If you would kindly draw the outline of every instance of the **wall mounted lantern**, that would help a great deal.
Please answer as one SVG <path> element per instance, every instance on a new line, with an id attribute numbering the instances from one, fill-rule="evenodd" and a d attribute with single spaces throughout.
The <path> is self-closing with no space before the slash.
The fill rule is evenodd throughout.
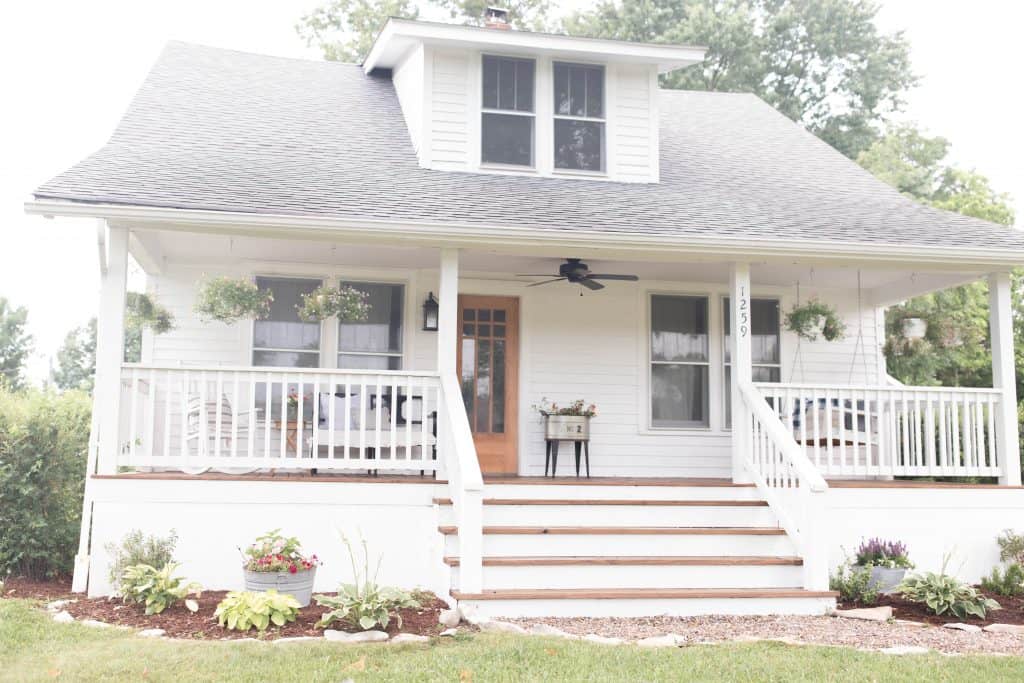
<path id="1" fill-rule="evenodd" d="M 431 291 L 423 305 L 423 331 L 438 331 L 439 309 L 439 304 Z"/>

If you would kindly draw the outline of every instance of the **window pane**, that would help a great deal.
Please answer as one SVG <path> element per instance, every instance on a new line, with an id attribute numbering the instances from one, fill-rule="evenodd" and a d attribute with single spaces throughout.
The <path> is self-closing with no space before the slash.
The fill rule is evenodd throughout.
<path id="1" fill-rule="evenodd" d="M 476 409 L 476 432 L 490 432 L 491 377 L 491 342 L 487 340 L 478 340 L 477 372 L 475 397 Z"/>
<path id="2" fill-rule="evenodd" d="M 281 351 L 262 351 L 256 350 L 253 354 L 253 365 L 258 366 L 298 367 L 315 368 L 319 366 L 319 353 Z"/>
<path id="3" fill-rule="evenodd" d="M 401 357 L 397 356 L 373 355 L 339 354 L 338 359 L 338 368 L 352 369 L 395 370 L 401 369 Z"/>
<path id="4" fill-rule="evenodd" d="M 461 370 L 460 383 L 466 410 L 472 424 L 474 412 L 474 383 L 476 363 L 476 341 L 472 338 L 462 338 L 461 361 Z"/>
<path id="5" fill-rule="evenodd" d="M 498 163 L 525 166 L 532 166 L 533 134 L 534 119 L 530 116 L 507 115 L 484 113 L 482 119 L 481 161 L 485 163 Z"/>
<path id="6" fill-rule="evenodd" d="M 533 111 L 533 96 L 535 63 L 530 60 L 484 56 L 482 63 L 482 104 L 485 109 L 499 109 L 529 112 Z"/>
<path id="7" fill-rule="evenodd" d="M 555 168 L 594 171 L 603 171 L 603 149 L 604 123 L 559 119 L 555 119 Z"/>
<path id="8" fill-rule="evenodd" d="M 706 362 L 708 358 L 708 321 L 707 299 L 703 297 L 692 297 L 657 295 L 651 297 L 651 343 L 652 361 L 673 361 Z"/>
<path id="9" fill-rule="evenodd" d="M 683 428 L 708 426 L 708 367 L 689 365 L 653 365 L 651 382 L 652 426 L 663 428 Z"/>
<path id="10" fill-rule="evenodd" d="M 564 64 L 555 63 L 554 68 L 554 101 L 555 113 L 559 115 L 570 115 L 569 71 L 569 67 Z"/>
<path id="11" fill-rule="evenodd" d="M 523 60 L 516 60 L 516 100 L 514 108 L 518 111 L 533 112 L 534 70 L 534 62 Z"/>
<path id="12" fill-rule="evenodd" d="M 482 102 L 484 108 L 498 108 L 498 73 L 500 60 L 494 57 L 484 56 L 482 64 L 483 69 L 482 80 L 483 99 Z"/>
<path id="13" fill-rule="evenodd" d="M 339 322 L 339 351 L 346 351 L 389 353 L 400 353 L 402 349 L 402 329 L 404 286 L 399 284 L 350 282 L 342 282 L 341 286 L 350 286 L 367 294 L 367 302 L 370 308 L 366 320 L 361 322 Z"/>
<path id="14" fill-rule="evenodd" d="M 516 86 L 515 77 L 515 62 L 507 59 L 503 59 L 499 61 L 498 80 L 498 108 L 515 110 L 515 90 Z"/>
<path id="15" fill-rule="evenodd" d="M 318 350 L 320 345 L 320 324 L 304 322 L 299 319 L 296 307 L 300 305 L 302 295 L 310 293 L 320 285 L 320 281 L 283 278 L 273 278 L 259 277 L 256 281 L 257 287 L 271 290 L 274 298 L 268 319 L 254 321 L 253 336 L 253 347 L 259 349 L 275 349 Z M 260 365 L 254 358 L 254 363 Z"/>
<path id="16" fill-rule="evenodd" d="M 778 364 L 780 360 L 780 328 L 779 301 L 775 299 L 752 299 L 751 304 L 751 344 L 752 364 Z M 723 301 L 723 314 L 725 337 L 725 363 L 731 362 L 731 334 L 730 299 L 726 297 Z"/>
<path id="17" fill-rule="evenodd" d="M 603 118 L 603 69 L 596 67 L 591 67 L 584 70 L 586 91 L 585 94 L 585 116 L 593 118 Z"/>
<path id="18" fill-rule="evenodd" d="M 496 339 L 493 343 L 493 396 L 492 419 L 492 433 L 504 433 L 505 395 L 505 341 Z"/>

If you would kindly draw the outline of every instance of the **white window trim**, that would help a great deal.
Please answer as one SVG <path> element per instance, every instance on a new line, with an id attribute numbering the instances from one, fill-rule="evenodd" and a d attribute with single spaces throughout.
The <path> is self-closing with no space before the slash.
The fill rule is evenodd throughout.
<path id="1" fill-rule="evenodd" d="M 478 90 L 476 94 L 476 99 L 479 110 L 477 117 L 476 143 L 477 149 L 475 157 L 479 168 L 507 172 L 516 172 L 535 173 L 538 168 L 538 136 L 539 118 L 537 114 L 538 102 L 538 76 L 541 64 L 539 59 L 520 55 L 515 55 L 487 52 L 482 52 L 477 55 L 478 73 Z M 483 62 L 485 57 L 532 62 L 534 70 L 533 79 L 533 110 L 529 112 L 514 110 L 496 109 L 483 106 L 483 79 L 484 75 Z M 482 122 L 484 114 L 513 115 L 533 118 L 533 123 L 531 141 L 531 164 L 527 165 L 510 164 L 497 162 L 486 162 L 482 160 Z"/>

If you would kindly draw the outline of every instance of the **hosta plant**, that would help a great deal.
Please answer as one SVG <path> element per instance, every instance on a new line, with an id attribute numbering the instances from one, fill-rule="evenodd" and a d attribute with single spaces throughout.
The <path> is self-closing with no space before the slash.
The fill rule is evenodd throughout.
<path id="1" fill-rule="evenodd" d="M 960 619 L 971 617 L 983 619 L 989 610 L 1000 609 L 999 603 L 982 595 L 976 589 L 945 573 L 944 569 L 940 573 L 930 572 L 909 575 L 895 590 L 909 601 L 923 604 L 936 615 L 950 614 Z"/>
<path id="2" fill-rule="evenodd" d="M 193 595 L 197 597 L 201 595 L 201 586 L 195 582 L 187 582 L 184 578 L 173 576 L 179 565 L 169 562 L 159 570 L 148 564 L 138 564 L 127 567 L 121 577 L 118 590 L 125 602 L 131 602 L 145 605 L 145 615 L 158 614 L 179 601 L 184 600 L 186 608 L 193 612 L 198 611 L 198 603 L 187 596 Z"/>
<path id="3" fill-rule="evenodd" d="M 264 631 L 272 624 L 279 627 L 295 620 L 301 605 L 292 595 L 278 593 L 274 588 L 264 592 L 237 591 L 229 593 L 217 606 L 215 614 L 219 625 L 230 630 L 246 631 L 254 627 L 260 631 Z"/>
<path id="4" fill-rule="evenodd" d="M 174 550 L 178 540 L 175 530 L 171 529 L 166 537 L 155 535 L 145 535 L 140 529 L 133 529 L 126 534 L 119 543 L 108 543 L 104 547 L 110 559 L 109 572 L 110 582 L 115 585 L 119 583 L 125 569 L 132 565 L 145 564 L 155 567 L 162 567 L 172 562 Z"/>

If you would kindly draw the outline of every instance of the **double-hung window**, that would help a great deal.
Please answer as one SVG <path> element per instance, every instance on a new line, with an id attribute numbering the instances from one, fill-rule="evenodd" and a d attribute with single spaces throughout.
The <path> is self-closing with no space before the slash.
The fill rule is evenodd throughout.
<path id="1" fill-rule="evenodd" d="M 698 296 L 652 295 L 650 299 L 650 381 L 651 427 L 656 428 L 703 428 L 709 426 L 709 347 L 708 298 Z"/>
<path id="2" fill-rule="evenodd" d="M 605 171 L 605 133 L 604 70 L 603 66 L 561 63 L 557 62 L 553 65 L 554 87 L 554 168 L 559 169 L 598 172 Z"/>
<path id="3" fill-rule="evenodd" d="M 338 349 L 338 368 L 350 369 L 401 370 L 404 308 L 404 286 L 400 284 L 359 282 L 342 282 L 341 286 L 349 286 L 365 293 L 370 308 L 366 320 L 355 322 L 339 322 Z"/>
<path id="4" fill-rule="evenodd" d="M 253 349 L 252 360 L 254 366 L 303 367 L 318 367 L 320 359 L 321 333 L 321 323 L 301 321 L 296 308 L 302 303 L 302 296 L 311 292 L 322 284 L 320 280 L 277 277 L 256 277 L 256 286 L 263 290 L 270 290 L 274 296 L 269 315 L 264 319 L 256 320 L 253 325 Z"/>
<path id="5" fill-rule="evenodd" d="M 534 129 L 535 125 L 534 98 L 535 64 L 534 60 L 484 55 L 482 66 L 481 162 L 487 164 L 499 164 L 529 167 L 534 166 Z"/>
<path id="6" fill-rule="evenodd" d="M 781 369 L 780 302 L 776 299 L 751 299 L 751 337 L 752 381 L 757 382 L 781 382 Z M 724 339 L 725 419 L 725 426 L 731 426 L 731 400 L 732 386 L 731 363 L 731 313 L 729 297 L 723 300 Z"/>

